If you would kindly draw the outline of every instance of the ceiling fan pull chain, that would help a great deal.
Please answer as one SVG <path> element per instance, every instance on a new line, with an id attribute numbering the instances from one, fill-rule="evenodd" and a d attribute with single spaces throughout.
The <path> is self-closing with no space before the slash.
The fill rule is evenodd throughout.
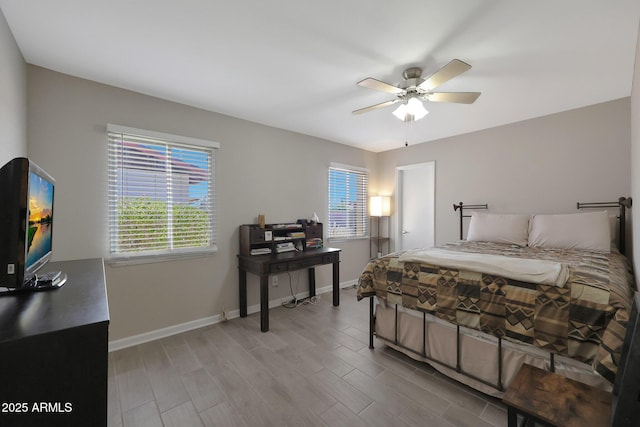
<path id="1" fill-rule="evenodd" d="M 409 123 L 409 127 L 408 130 L 405 126 L 405 147 L 408 147 L 409 145 L 408 140 L 411 135 L 413 127 L 413 120 L 407 122 L 405 123 Z"/>

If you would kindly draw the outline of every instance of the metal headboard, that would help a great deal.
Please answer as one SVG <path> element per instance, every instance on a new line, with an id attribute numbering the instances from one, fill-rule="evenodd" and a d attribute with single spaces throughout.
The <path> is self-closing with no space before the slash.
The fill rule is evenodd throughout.
<path id="1" fill-rule="evenodd" d="M 472 215 L 464 215 L 464 209 L 473 210 L 477 210 L 488 209 L 488 204 L 463 205 L 463 202 L 459 202 L 459 204 L 453 204 L 454 211 L 459 210 L 460 212 L 459 222 L 460 234 L 460 240 L 464 239 L 463 238 L 463 218 L 468 218 Z"/>
<path id="2" fill-rule="evenodd" d="M 618 219 L 619 219 L 618 229 L 619 233 L 618 240 L 618 249 L 624 256 L 626 245 L 626 210 L 632 207 L 632 197 L 621 197 L 615 202 L 577 202 L 577 209 L 591 209 L 615 207 L 619 209 Z M 468 218 L 472 215 L 465 215 L 464 210 L 481 210 L 488 209 L 488 204 L 472 204 L 466 205 L 461 202 L 457 204 L 453 204 L 454 211 L 460 210 L 459 223 L 460 240 L 463 240 L 463 218 Z"/>
<path id="3" fill-rule="evenodd" d="M 585 203 L 577 202 L 577 209 L 605 208 L 610 207 L 615 207 L 619 208 L 618 220 L 619 220 L 618 228 L 619 233 L 618 240 L 618 249 L 624 256 L 626 245 L 626 209 L 631 208 L 632 204 L 632 197 L 620 197 L 617 202 L 587 202 Z"/>

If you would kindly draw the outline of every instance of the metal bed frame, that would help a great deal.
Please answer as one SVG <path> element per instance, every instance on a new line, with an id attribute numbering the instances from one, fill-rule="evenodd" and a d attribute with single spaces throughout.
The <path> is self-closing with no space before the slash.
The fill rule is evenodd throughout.
<path id="1" fill-rule="evenodd" d="M 378 335 L 375 330 L 375 295 L 370 297 L 370 306 L 369 315 L 370 319 L 369 348 L 374 349 L 374 336 L 386 342 L 425 359 L 439 364 L 467 377 L 480 382 L 501 392 L 505 391 L 503 383 L 502 372 L 503 359 L 502 354 L 502 337 L 498 337 L 497 351 L 498 363 L 498 372 L 496 382 L 491 382 L 464 371 L 461 365 L 461 326 L 456 324 L 456 362 L 455 366 L 427 355 L 426 351 L 427 313 L 422 312 L 422 351 L 418 352 L 399 343 L 398 338 L 398 305 L 395 303 L 394 335 L 393 339 Z M 617 202 L 597 202 L 577 203 L 577 209 L 601 208 L 614 207 L 619 208 L 619 231 L 618 248 L 621 253 L 625 255 L 626 209 L 632 206 L 632 198 L 620 197 Z M 459 210 L 460 232 L 460 239 L 463 240 L 463 220 L 472 216 L 464 214 L 464 210 L 483 210 L 488 209 L 488 204 L 463 205 L 463 201 L 453 205 L 454 211 Z M 551 372 L 555 372 L 555 353 L 549 352 L 549 368 Z M 482 332 L 475 329 L 474 332 Z"/>
<path id="2" fill-rule="evenodd" d="M 618 221 L 619 219 L 618 228 L 619 233 L 618 238 L 618 249 L 624 256 L 626 252 L 626 209 L 632 207 L 632 198 L 620 197 L 617 202 L 597 202 L 577 203 L 577 209 L 603 208 L 612 207 L 619 207 Z"/>

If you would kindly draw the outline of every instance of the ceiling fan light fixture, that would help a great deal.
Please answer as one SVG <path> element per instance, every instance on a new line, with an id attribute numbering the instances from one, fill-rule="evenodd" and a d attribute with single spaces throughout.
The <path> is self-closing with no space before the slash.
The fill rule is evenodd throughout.
<path id="1" fill-rule="evenodd" d="M 398 107 L 398 108 L 393 111 L 393 115 L 397 117 L 399 119 L 404 121 L 407 115 L 407 105 L 403 103 Z"/>
<path id="2" fill-rule="evenodd" d="M 414 115 L 414 120 L 418 120 L 426 116 L 428 112 L 424 107 L 423 103 L 419 99 L 415 98 L 410 98 L 407 104 L 407 110 L 408 114 Z"/>
<path id="3" fill-rule="evenodd" d="M 393 115 L 404 122 L 408 122 L 422 119 L 422 118 L 428 114 L 428 112 L 424 107 L 423 103 L 419 99 L 415 98 L 410 98 L 406 103 L 402 103 L 395 111 L 394 109 Z"/>

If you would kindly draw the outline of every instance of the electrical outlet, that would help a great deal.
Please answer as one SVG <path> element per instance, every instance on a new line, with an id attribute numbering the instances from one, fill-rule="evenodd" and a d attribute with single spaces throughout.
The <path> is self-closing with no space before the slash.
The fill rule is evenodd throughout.
<path id="1" fill-rule="evenodd" d="M 272 276 L 272 281 L 273 287 L 278 287 L 278 276 Z"/>

